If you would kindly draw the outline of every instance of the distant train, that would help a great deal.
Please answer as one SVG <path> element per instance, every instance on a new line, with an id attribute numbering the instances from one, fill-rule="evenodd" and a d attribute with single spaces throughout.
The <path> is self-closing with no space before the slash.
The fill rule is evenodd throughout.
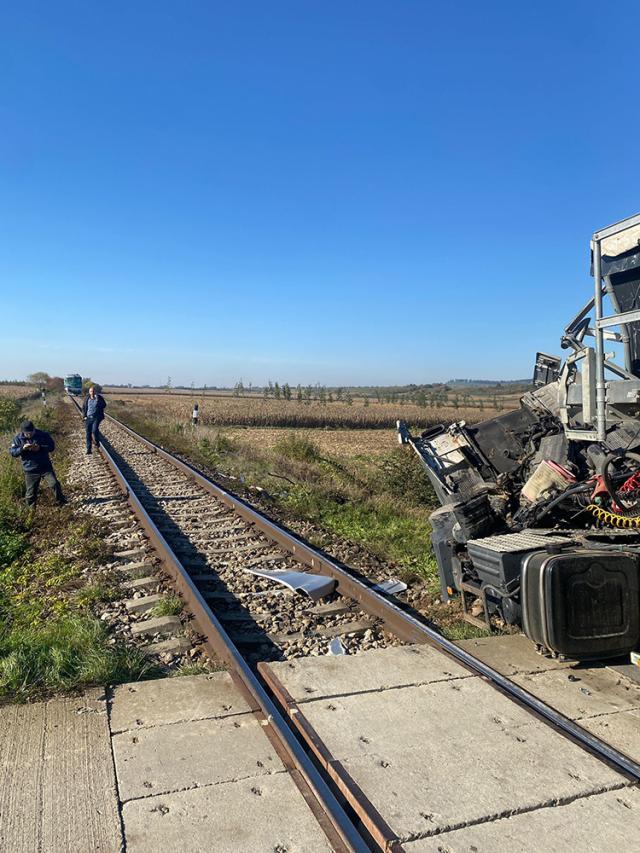
<path id="1" fill-rule="evenodd" d="M 64 387 L 67 394 L 77 396 L 82 395 L 82 377 L 78 374 L 68 374 L 64 380 Z"/>

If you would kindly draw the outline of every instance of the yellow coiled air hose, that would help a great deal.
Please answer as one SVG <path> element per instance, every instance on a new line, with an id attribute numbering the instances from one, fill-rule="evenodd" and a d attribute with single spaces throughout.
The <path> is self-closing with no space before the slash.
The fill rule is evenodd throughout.
<path id="1" fill-rule="evenodd" d="M 618 528 L 630 529 L 631 528 L 640 528 L 640 515 L 636 516 L 625 516 L 607 510 L 594 504 L 590 504 L 585 508 L 592 513 L 596 519 L 606 525 Z"/>

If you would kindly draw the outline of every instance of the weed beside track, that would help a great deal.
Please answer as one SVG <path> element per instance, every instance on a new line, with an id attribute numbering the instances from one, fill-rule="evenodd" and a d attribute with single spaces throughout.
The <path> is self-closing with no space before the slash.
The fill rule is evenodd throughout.
<path id="1" fill-rule="evenodd" d="M 53 506 L 47 490 L 43 488 L 36 512 L 28 512 L 22 503 L 24 486 L 20 464 L 7 453 L 8 446 L 21 418 L 28 415 L 39 427 L 52 433 L 57 446 L 52 460 L 64 488 L 69 461 L 68 433 L 70 412 L 61 403 L 45 408 L 34 404 L 25 408 L 10 399 L 12 409 L 0 407 L 7 417 L 2 422 L 0 458 L 0 698 L 4 700 L 22 700 L 63 690 L 134 680 L 150 672 L 149 662 L 139 651 L 112 638 L 107 627 L 96 615 L 97 609 L 120 594 L 111 579 L 100 567 L 108 555 L 100 522 L 76 512 L 69 506 L 62 509 Z"/>

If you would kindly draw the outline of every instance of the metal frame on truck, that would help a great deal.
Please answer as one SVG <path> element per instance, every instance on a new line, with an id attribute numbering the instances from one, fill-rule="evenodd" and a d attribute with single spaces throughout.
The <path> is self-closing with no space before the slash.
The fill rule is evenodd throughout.
<path id="1" fill-rule="evenodd" d="M 617 389 L 616 398 L 622 400 L 640 397 L 640 379 L 633 373 L 633 357 L 628 327 L 632 324 L 640 323 L 640 308 L 628 311 L 622 310 L 610 275 L 603 275 L 603 256 L 613 258 L 640 245 L 640 213 L 595 232 L 591 240 L 594 283 L 594 295 L 566 327 L 562 341 L 563 346 L 572 348 L 574 352 L 566 361 L 560 377 L 560 408 L 562 423 L 569 424 L 569 388 L 572 366 L 580 363 L 581 371 L 582 413 L 583 427 L 565 429 L 567 437 L 575 441 L 605 441 L 607 427 L 607 384 L 604 371 L 608 370 L 625 383 L 624 389 Z M 606 340 L 622 344 L 624 355 L 624 368 L 614 361 L 613 353 L 605 353 Z M 610 299 L 614 314 L 603 316 L 603 300 L 606 295 Z M 594 337 L 595 348 L 584 345 L 584 337 Z M 589 315 L 594 311 L 593 327 Z M 621 332 L 611 331 L 617 326 L 621 327 Z"/>

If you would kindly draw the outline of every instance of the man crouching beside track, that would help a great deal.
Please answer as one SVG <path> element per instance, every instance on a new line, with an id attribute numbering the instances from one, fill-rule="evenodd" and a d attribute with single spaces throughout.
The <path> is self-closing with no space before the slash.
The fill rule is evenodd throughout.
<path id="1" fill-rule="evenodd" d="M 88 395 L 84 400 L 82 410 L 83 417 L 85 421 L 86 435 L 86 450 L 87 454 L 91 454 L 92 450 L 92 439 L 96 448 L 100 448 L 100 437 L 99 426 L 104 417 L 104 410 L 107 404 L 103 396 L 97 393 L 95 386 L 90 386 Z"/>
<path id="2" fill-rule="evenodd" d="M 28 507 L 35 507 L 37 500 L 40 482 L 43 478 L 48 487 L 53 490 L 57 504 L 61 506 L 67 503 L 49 457 L 56 447 L 50 433 L 36 429 L 31 421 L 24 421 L 21 426 L 21 432 L 14 438 L 10 447 L 10 453 L 13 457 L 21 458 L 26 484 L 26 494 L 25 499 Z"/>

